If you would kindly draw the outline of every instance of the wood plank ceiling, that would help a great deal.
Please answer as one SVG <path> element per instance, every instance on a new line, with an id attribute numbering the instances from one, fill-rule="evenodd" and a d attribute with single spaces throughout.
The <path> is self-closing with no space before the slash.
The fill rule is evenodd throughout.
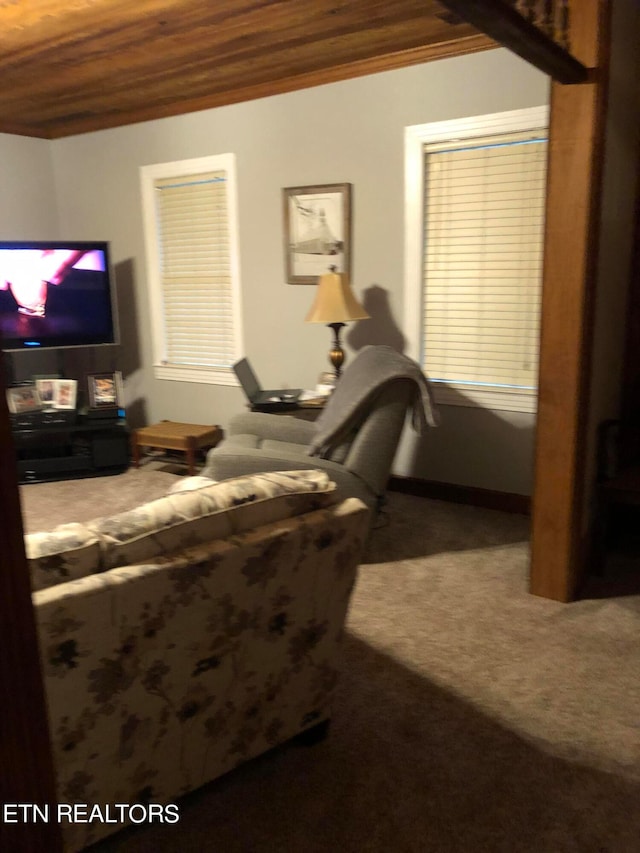
<path id="1" fill-rule="evenodd" d="M 223 105 L 449 56 L 495 47 L 495 43 L 434 0 L 231 0 L 0 0 L 0 131 L 50 139 Z"/>

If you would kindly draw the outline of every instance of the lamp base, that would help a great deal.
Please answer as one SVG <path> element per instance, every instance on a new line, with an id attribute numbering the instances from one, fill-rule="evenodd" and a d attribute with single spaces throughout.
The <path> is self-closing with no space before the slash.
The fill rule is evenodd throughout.
<path id="1" fill-rule="evenodd" d="M 332 348 L 329 353 L 329 359 L 334 368 L 335 376 L 336 380 L 338 380 L 341 374 L 343 365 L 345 358 L 345 354 L 341 346 L 340 337 L 340 330 L 347 324 L 340 322 L 328 323 L 327 326 L 333 330 L 334 338 Z"/>

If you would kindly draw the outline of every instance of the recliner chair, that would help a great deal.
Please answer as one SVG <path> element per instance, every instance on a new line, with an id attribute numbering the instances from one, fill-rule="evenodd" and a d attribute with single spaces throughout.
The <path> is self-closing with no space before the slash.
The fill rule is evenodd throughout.
<path id="1" fill-rule="evenodd" d="M 363 347 L 344 373 L 317 422 L 303 421 L 292 416 L 253 412 L 238 415 L 231 420 L 225 440 L 208 453 L 203 475 L 220 480 L 257 472 L 311 468 L 325 469 L 337 485 L 341 495 L 358 497 L 375 511 L 381 504 L 408 410 L 413 407 L 415 427 L 417 411 L 420 415 L 420 423 L 437 423 L 427 381 L 417 364 L 389 347 Z"/>

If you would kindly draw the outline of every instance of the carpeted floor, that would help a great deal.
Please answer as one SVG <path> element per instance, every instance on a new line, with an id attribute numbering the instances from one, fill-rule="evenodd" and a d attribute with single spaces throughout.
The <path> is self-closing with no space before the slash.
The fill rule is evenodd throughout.
<path id="1" fill-rule="evenodd" d="M 177 467 L 151 462 L 138 469 L 131 468 L 121 475 L 43 483 L 31 483 L 20 486 L 20 494 L 24 529 L 26 533 L 51 530 L 57 525 L 71 521 L 85 522 L 101 516 L 130 509 L 143 502 L 163 496 L 178 479 Z"/>
<path id="2" fill-rule="evenodd" d="M 354 591 L 344 643 L 344 664 L 330 736 L 314 748 L 285 745 L 181 800 L 179 825 L 128 830 L 96 846 L 95 853 L 156 853 L 187 850 L 226 853 L 479 853 L 636 853 L 640 846 L 640 595 L 586 599 L 566 606 L 527 594 L 528 524 L 523 517 L 391 493 L 382 526 L 374 532 Z M 23 500 L 29 517 L 31 497 Z M 141 470 L 137 479 L 155 472 Z"/>

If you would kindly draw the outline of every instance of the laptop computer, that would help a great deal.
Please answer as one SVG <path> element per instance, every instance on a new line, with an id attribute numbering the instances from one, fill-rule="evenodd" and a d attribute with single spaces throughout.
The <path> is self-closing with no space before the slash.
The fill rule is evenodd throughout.
<path id="1" fill-rule="evenodd" d="M 233 365 L 233 369 L 248 400 L 252 409 L 259 411 L 279 411 L 297 408 L 302 389 L 277 389 L 263 390 L 247 358 L 243 358 Z"/>

